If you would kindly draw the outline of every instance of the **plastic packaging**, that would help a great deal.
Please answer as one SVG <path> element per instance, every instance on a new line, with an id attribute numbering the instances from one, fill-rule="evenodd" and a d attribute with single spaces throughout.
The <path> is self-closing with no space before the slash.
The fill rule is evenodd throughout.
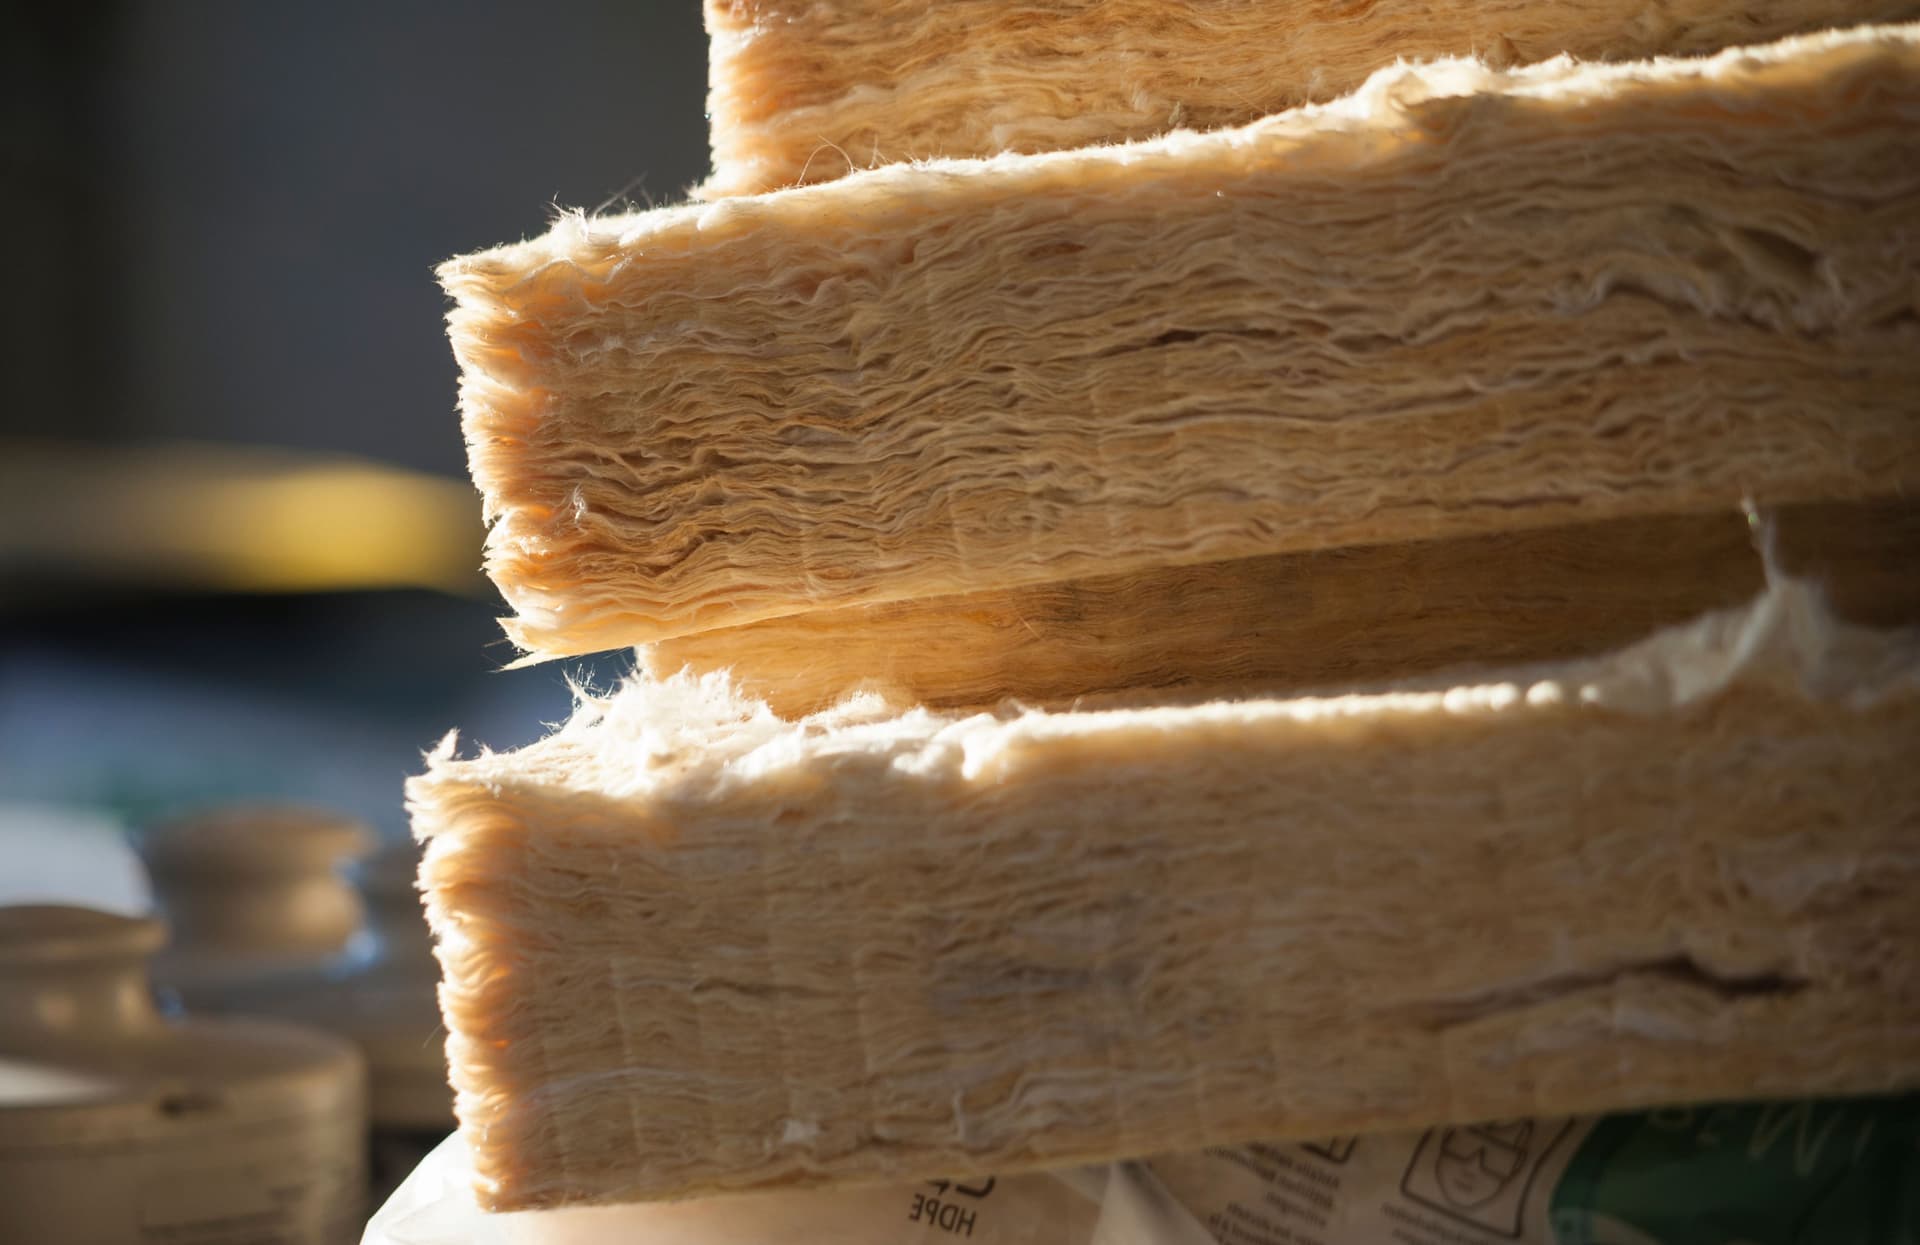
<path id="1" fill-rule="evenodd" d="M 1920 1232 L 1920 1094 L 1898 1097 L 1814 1100 L 1690 1107 L 1599 1117 L 1547 1117 L 1405 1133 L 1238 1147 L 1053 1173 L 880 1188 L 745 1195 L 705 1200 L 486 1215 L 474 1206 L 469 1152 L 457 1134 L 435 1149 L 370 1222 L 362 1245 L 922 1245 L 952 1240 L 985 1245 L 1207 1245 L 1725 1245 L 1897 1245 Z"/>
<path id="2" fill-rule="evenodd" d="M 1196 1219 L 1166 1198 L 1149 1171 L 1137 1164 L 913 1185 L 747 1194 L 712 1199 L 494 1214 L 479 1211 L 471 1195 L 473 1173 L 466 1143 L 457 1133 L 432 1152 L 370 1221 L 362 1245 L 774 1245 L 921 1245 L 952 1240 L 978 1245 L 1208 1245 L 1211 1239 Z"/>
<path id="3" fill-rule="evenodd" d="M 1510 1241 L 1525 1245 L 1860 1245 L 1913 1241 L 1920 1219 L 1920 1094 L 1897 1098 L 1825 1099 L 1683 1107 L 1599 1117 L 1545 1117 L 1430 1129 L 1420 1133 L 1337 1138 L 1309 1144 L 1261 1145 L 1156 1159 L 1151 1167 L 1169 1190 L 1228 1245 L 1459 1245 Z"/>

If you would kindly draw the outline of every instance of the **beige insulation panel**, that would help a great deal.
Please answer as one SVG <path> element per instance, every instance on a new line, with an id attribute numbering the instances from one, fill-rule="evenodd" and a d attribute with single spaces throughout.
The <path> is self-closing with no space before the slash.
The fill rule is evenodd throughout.
<path id="1" fill-rule="evenodd" d="M 797 613 L 1331 547 L 1446 538 L 1587 520 L 1912 491 L 1920 477 L 1920 27 L 1825 35 L 1697 60 L 1498 71 L 1465 61 L 1382 72 L 1354 97 L 1228 130 L 1113 148 L 875 170 L 814 187 L 610 219 L 565 221 L 545 237 L 445 264 L 471 467 L 492 521 L 487 566 L 512 607 L 511 636 L 540 657 L 599 650 Z"/>
<path id="2" fill-rule="evenodd" d="M 484 1204 L 499 1209 L 997 1172 L 1239 1142 L 1693 1100 L 1886 1091 L 1920 1083 L 1920 632 L 1863 631 L 1832 622 L 1803 587 L 1778 583 L 1762 598 L 1599 658 L 1375 694 L 965 714 L 859 705 L 792 723 L 711 678 L 636 682 L 523 752 L 456 759 L 448 743 L 408 789 L 439 957 L 451 1073 Z"/>
<path id="3" fill-rule="evenodd" d="M 982 708 L 1009 698 L 1041 706 L 1135 688 L 1296 690 L 1398 678 L 1450 667 L 1553 659 L 1597 653 L 1642 638 L 1656 628 L 1746 601 L 1763 586 L 1766 565 L 1817 581 L 1839 617 L 1870 625 L 1920 624 L 1920 504 L 1889 502 L 1793 506 L 1751 516 L 1734 511 L 1624 519 L 1392 545 L 1346 547 L 1096 577 L 1006 590 L 811 612 L 661 641 L 639 651 L 644 667 L 656 676 L 727 671 L 737 687 L 787 717 L 815 712 L 858 692 L 874 692 L 895 703 Z"/>
<path id="4" fill-rule="evenodd" d="M 1640 0 L 1303 0 L 1055 0 L 1042 4 L 984 0 L 705 0 L 706 24 L 711 38 L 709 111 L 714 173 L 700 193 L 717 197 L 835 178 L 849 171 L 902 160 L 1044 151 L 1145 138 L 1174 129 L 1230 126 L 1347 92 L 1395 60 L 1476 54 L 1498 67 L 1541 61 L 1567 52 L 1587 61 L 1708 52 L 1834 26 L 1908 20 L 1920 15 L 1914 0 L 1679 0 L 1651 6 Z"/>

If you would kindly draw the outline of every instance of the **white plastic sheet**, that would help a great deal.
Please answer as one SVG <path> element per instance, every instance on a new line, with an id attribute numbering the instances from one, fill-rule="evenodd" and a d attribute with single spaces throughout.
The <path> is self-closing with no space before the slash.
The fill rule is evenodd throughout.
<path id="1" fill-rule="evenodd" d="M 1905 1245 L 1920 1238 L 1920 1093 L 1895 1097 L 1788 1101 L 1674 1108 L 1601 1117 L 1540 1117 L 1435 1128 L 1420 1132 L 1242 1146 L 1053 1173 L 848 1190 L 754 1194 L 698 1201 L 487 1215 L 473 1205 L 469 1153 L 456 1135 L 431 1154 L 371 1222 L 363 1245 L 967 1245 L 1708 1245 Z"/>
<path id="2" fill-rule="evenodd" d="M 1213 1240 L 1195 1217 L 1173 1202 L 1146 1166 L 1129 1163 L 1043 1174 L 854 1189 L 750 1194 L 694 1201 L 493 1214 L 480 1212 L 471 1196 L 471 1158 L 458 1133 L 436 1148 L 370 1221 L 362 1245 L 768 1245 L 935 1245 L 942 1242 L 994 1245 L 1209 1245 Z"/>

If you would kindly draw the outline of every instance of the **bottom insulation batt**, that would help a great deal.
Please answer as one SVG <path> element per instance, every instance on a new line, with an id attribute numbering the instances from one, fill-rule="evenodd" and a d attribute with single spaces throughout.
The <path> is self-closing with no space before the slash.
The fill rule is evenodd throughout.
<path id="1" fill-rule="evenodd" d="M 1241 1142 L 1715 1098 L 1883 1091 L 1920 1083 L 1920 634 L 1836 624 L 1806 587 L 1778 583 L 1747 608 L 1711 615 L 1610 655 L 1491 677 L 1313 699 L 1138 703 L 1081 711 L 900 712 L 861 700 L 791 723 L 712 676 L 635 681 L 524 751 L 456 759 L 450 740 L 409 788 L 430 918 L 439 939 L 450 1068 L 485 1207 L 505 1209 L 999 1172 Z"/>

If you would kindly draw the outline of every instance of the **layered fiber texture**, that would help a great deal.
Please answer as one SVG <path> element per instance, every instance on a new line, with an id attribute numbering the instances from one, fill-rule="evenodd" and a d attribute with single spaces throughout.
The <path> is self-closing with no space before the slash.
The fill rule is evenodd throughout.
<path id="1" fill-rule="evenodd" d="M 509 634 L 533 655 L 577 654 L 818 609 L 975 592 L 1327 547 L 1461 536 L 1585 520 L 1910 491 L 1920 480 L 1920 30 L 1904 26 L 1808 38 L 1701 60 L 1499 71 L 1466 61 L 1383 71 L 1354 96 L 1231 130 L 1087 151 L 879 169 L 815 187 L 606 220 L 567 220 L 544 238 L 445 264 L 471 467 L 492 521 L 487 566 L 516 613 Z"/>
<path id="2" fill-rule="evenodd" d="M 1309 699 L 1130 705 L 1095 712 L 893 713 L 855 703 L 796 724 L 708 678 L 636 682 L 523 752 L 456 760 L 449 744 L 408 787 L 430 920 L 438 936 L 451 1073 L 486 1206 L 500 1209 L 992 1172 L 1269 1139 L 1690 1100 L 1888 1090 L 1920 1083 L 1920 633 L 1860 631 L 1831 621 L 1804 587 L 1778 585 L 1747 608 L 1709 616 L 1611 655 L 1461 685 Z"/>
<path id="3" fill-rule="evenodd" d="M 714 173 L 702 192 L 709 197 L 767 190 L 900 160 L 1044 151 L 1150 137 L 1173 129 L 1226 127 L 1347 92 L 1394 60 L 1476 55 L 1499 67 L 1542 61 L 1565 52 L 1589 61 L 1707 52 L 1831 27 L 1920 17 L 1913 0 L 1679 0 L 1654 5 L 1641 0 L 1380 0 L 1358 5 L 1335 0 L 1266 4 L 1235 0 L 1077 0 L 1039 5 L 986 0 L 706 0 Z"/>
<path id="4" fill-rule="evenodd" d="M 1890 503 L 1792 506 L 1753 519 L 1736 512 L 1626 519 L 1394 545 L 1347 547 L 1099 577 L 999 591 L 813 612 L 676 638 L 640 650 L 651 674 L 728 672 L 736 688 L 787 716 L 810 714 L 863 691 L 906 706 L 987 707 L 1007 699 L 1047 706 L 1134 688 L 1181 688 L 1237 694 L 1389 680 L 1453 667 L 1563 658 L 1601 652 L 1642 638 L 1658 628 L 1747 601 L 1762 588 L 1766 565 L 1819 583 L 1837 616 L 1860 623 L 1920 625 L 1920 504 Z"/>

